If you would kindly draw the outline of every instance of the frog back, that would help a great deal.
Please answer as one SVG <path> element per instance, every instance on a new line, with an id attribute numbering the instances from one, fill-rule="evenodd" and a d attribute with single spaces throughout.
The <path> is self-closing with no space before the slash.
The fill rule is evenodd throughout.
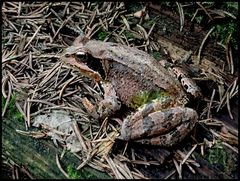
<path id="1" fill-rule="evenodd" d="M 182 103 L 187 99 L 182 87 L 178 80 L 170 75 L 168 71 L 158 62 L 151 56 L 145 52 L 138 49 L 137 48 L 110 42 L 104 42 L 92 40 L 85 44 L 86 51 L 94 57 L 102 60 L 103 67 L 105 71 L 105 79 L 111 81 L 116 90 L 117 93 L 122 101 L 127 104 L 129 103 L 136 92 L 150 90 L 162 89 L 167 92 L 177 100 L 177 102 Z"/>

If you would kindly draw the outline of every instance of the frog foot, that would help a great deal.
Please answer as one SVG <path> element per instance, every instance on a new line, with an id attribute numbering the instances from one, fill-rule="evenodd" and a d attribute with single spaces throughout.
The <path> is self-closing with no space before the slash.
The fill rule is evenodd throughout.
<path id="1" fill-rule="evenodd" d="M 195 124 L 198 118 L 196 111 L 190 108 L 182 107 L 176 107 L 159 110 L 153 109 L 160 106 L 155 106 L 159 103 L 153 103 L 144 107 L 135 113 L 132 117 L 128 117 L 125 119 L 121 128 L 121 136 L 118 138 L 128 141 L 132 140 L 133 141 L 140 142 L 144 144 L 147 144 L 163 146 L 171 146 L 179 142 L 191 131 Z"/>
<path id="2" fill-rule="evenodd" d="M 108 116 L 112 115 L 118 110 L 121 108 L 121 104 L 116 98 L 112 97 L 109 97 L 105 99 L 101 101 L 100 101 L 97 112 L 99 115 L 100 119 L 103 119 L 107 117 Z"/>

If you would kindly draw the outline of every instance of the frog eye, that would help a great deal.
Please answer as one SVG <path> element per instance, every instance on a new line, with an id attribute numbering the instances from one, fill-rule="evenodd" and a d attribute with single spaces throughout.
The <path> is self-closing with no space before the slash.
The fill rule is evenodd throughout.
<path id="1" fill-rule="evenodd" d="M 76 52 L 76 55 L 79 56 L 86 55 L 86 53 L 84 52 Z"/>
<path id="2" fill-rule="evenodd" d="M 77 52 L 75 55 L 76 59 L 82 61 L 82 62 L 86 62 L 88 58 L 88 57 L 87 53 L 83 52 Z"/>

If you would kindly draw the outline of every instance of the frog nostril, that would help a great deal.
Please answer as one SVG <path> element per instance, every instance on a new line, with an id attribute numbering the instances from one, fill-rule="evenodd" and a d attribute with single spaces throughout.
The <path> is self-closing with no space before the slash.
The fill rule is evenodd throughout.
<path id="1" fill-rule="evenodd" d="M 70 56 L 70 54 L 65 54 L 65 58 L 69 58 Z"/>
<path id="2" fill-rule="evenodd" d="M 188 85 L 184 84 L 183 87 L 184 85 L 185 90 L 188 90 Z"/>

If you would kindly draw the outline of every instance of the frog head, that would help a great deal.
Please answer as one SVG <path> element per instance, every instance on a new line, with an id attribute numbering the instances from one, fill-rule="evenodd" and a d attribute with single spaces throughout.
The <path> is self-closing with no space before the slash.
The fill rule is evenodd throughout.
<path id="1" fill-rule="evenodd" d="M 76 38 L 76 39 L 73 43 L 73 45 L 65 49 L 62 54 L 60 59 L 61 59 L 62 62 L 70 67 L 79 71 L 83 74 L 95 81 L 98 82 L 102 79 L 102 77 L 99 72 L 94 70 L 93 68 L 89 66 L 90 64 L 90 62 L 88 58 L 89 53 L 87 51 L 85 47 L 85 45 L 89 40 L 88 38 L 80 36 L 81 37 Z"/>

